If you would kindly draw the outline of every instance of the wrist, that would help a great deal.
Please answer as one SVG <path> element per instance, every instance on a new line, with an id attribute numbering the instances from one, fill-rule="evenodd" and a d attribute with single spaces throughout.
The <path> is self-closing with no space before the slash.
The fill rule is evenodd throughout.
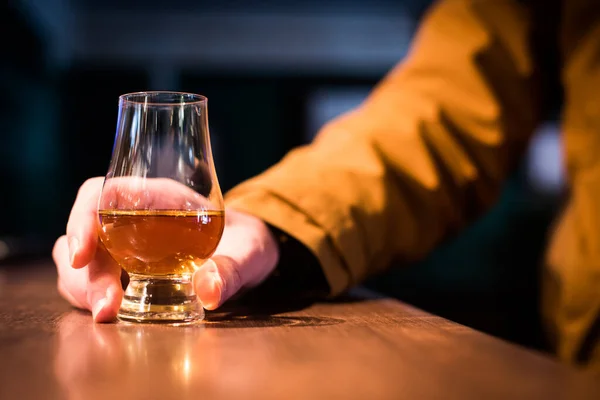
<path id="1" fill-rule="evenodd" d="M 329 293 L 330 289 L 320 264 L 315 255 L 302 243 L 286 232 L 270 224 L 266 224 L 277 246 L 277 260 L 275 268 L 269 279 L 271 286 L 275 287 L 276 291 L 287 295 L 291 295 L 299 297 L 326 297 Z"/>

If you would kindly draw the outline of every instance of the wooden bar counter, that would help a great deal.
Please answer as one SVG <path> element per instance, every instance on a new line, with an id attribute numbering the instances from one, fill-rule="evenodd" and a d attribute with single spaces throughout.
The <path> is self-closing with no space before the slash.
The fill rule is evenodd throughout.
<path id="1" fill-rule="evenodd" d="M 258 312 L 232 308 L 209 314 L 203 323 L 188 327 L 122 324 L 93 324 L 89 313 L 75 310 L 59 297 L 56 288 L 56 274 L 51 263 L 0 267 L 0 399 L 313 399 L 600 399 L 600 383 L 592 376 L 560 364 L 545 356 L 427 313 L 398 301 L 358 290 L 336 301 L 290 306 L 278 305 L 276 310 Z"/>

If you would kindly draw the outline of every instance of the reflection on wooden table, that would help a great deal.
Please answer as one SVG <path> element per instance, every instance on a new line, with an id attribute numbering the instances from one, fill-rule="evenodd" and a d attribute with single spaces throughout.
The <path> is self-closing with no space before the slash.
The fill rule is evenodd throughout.
<path id="1" fill-rule="evenodd" d="M 396 301 L 359 292 L 336 301 L 307 305 L 280 305 L 274 310 L 254 310 L 232 307 L 210 314 L 208 320 L 196 326 L 179 327 L 117 323 L 94 325 L 88 313 L 74 310 L 58 297 L 55 287 L 56 278 L 50 264 L 35 268 L 11 268 L 6 270 L 0 293 L 0 398 L 89 399 L 121 398 L 126 399 L 321 399 L 419 399 L 442 398 L 449 399 L 532 398 L 557 399 L 600 398 L 600 382 L 537 354 L 426 313 Z"/>

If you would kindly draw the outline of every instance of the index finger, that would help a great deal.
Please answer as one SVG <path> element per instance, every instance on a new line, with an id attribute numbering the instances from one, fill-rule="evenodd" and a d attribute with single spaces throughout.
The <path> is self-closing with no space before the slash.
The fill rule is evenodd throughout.
<path id="1" fill-rule="evenodd" d="M 98 240 L 97 229 L 97 206 L 103 183 L 104 177 L 89 178 L 80 188 L 70 214 L 67 226 L 67 234 L 69 250 L 69 259 L 70 263 L 73 268 L 81 268 L 89 264 L 95 255 Z"/>
<path id="2" fill-rule="evenodd" d="M 222 205 L 218 200 L 214 201 L 198 192 L 193 188 L 175 179 L 159 177 L 151 178 L 135 176 L 108 177 L 104 183 L 102 197 L 99 204 L 99 209 L 176 209 L 180 210 L 215 209 L 221 209 Z"/>

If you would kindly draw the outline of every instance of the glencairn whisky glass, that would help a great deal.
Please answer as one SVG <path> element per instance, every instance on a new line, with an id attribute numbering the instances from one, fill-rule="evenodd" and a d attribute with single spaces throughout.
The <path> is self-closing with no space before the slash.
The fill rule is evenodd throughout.
<path id="1" fill-rule="evenodd" d="M 200 95 L 177 92 L 140 92 L 119 96 L 117 130 L 111 159 L 98 205 L 99 237 L 108 252 L 130 277 L 118 315 L 119 320 L 134 322 L 152 322 L 178 324 L 192 323 L 203 319 L 204 311 L 193 290 L 192 275 L 214 252 L 221 238 L 224 227 L 224 204 L 214 165 L 209 134 L 206 97 Z"/>

